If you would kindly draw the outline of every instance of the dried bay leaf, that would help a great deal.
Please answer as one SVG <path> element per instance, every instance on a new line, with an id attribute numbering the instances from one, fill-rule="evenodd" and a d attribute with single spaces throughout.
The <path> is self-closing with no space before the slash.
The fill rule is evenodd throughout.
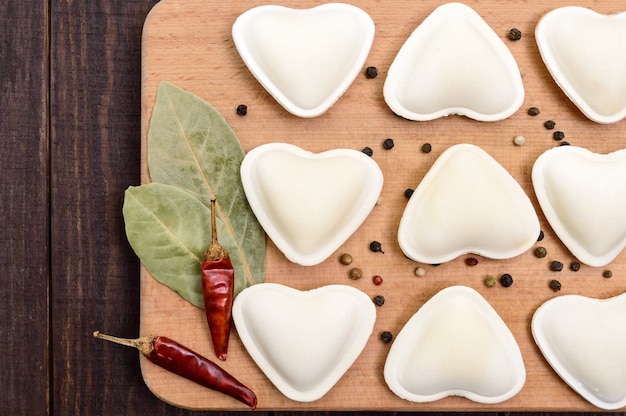
<path id="1" fill-rule="evenodd" d="M 248 285 L 263 282 L 265 271 L 265 234 L 247 202 L 240 179 L 240 166 L 245 154 L 237 137 L 220 113 L 204 100 L 167 82 L 160 82 L 148 132 L 148 167 L 152 181 L 174 186 L 186 191 L 209 207 L 211 198 L 215 196 L 217 203 L 217 217 L 223 222 L 225 231 L 219 233 L 220 243 L 227 235 L 237 243 L 234 249 L 226 246 L 232 258 L 238 257 L 242 263 L 235 270 L 237 278 L 244 278 Z"/>
<path id="2" fill-rule="evenodd" d="M 135 187 L 129 187 L 125 193 L 123 213 L 128 241 L 150 275 L 176 292 L 189 302 L 200 308 L 204 308 L 201 279 L 201 263 L 207 248 L 211 241 L 211 210 L 199 200 L 185 191 L 173 186 L 157 183 L 152 183 Z M 226 231 L 226 226 L 218 218 L 217 225 L 220 242 L 229 252 L 235 271 L 235 293 L 239 293 L 248 284 L 245 278 L 236 272 L 242 268 L 242 261 L 237 251 L 237 242 Z"/>

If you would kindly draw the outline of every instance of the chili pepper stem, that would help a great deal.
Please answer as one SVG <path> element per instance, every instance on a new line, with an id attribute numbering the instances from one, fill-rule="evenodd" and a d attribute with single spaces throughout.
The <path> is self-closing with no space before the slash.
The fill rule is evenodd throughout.
<path id="1" fill-rule="evenodd" d="M 154 337 L 148 336 L 132 339 L 121 338 L 101 333 L 100 331 L 94 331 L 93 334 L 94 337 L 105 340 L 122 345 L 133 347 L 139 350 L 143 355 L 148 356 L 154 350 L 153 343 Z"/>
<path id="2" fill-rule="evenodd" d="M 214 196 L 211 200 L 211 217 L 212 237 L 212 241 L 205 255 L 205 259 L 212 261 L 216 261 L 221 260 L 228 257 L 228 251 L 223 247 L 219 244 L 217 235 L 216 214 L 216 200 Z"/>

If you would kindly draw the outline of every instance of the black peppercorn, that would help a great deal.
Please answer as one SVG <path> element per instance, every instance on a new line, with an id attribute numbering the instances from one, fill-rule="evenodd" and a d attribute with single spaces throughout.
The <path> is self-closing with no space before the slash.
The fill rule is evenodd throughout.
<path id="1" fill-rule="evenodd" d="M 549 284 L 549 287 L 555 292 L 561 290 L 561 283 L 557 280 L 551 280 Z"/>
<path id="2" fill-rule="evenodd" d="M 236 113 L 241 116 L 243 116 L 247 115 L 247 105 L 243 104 L 239 104 L 236 110 Z"/>
<path id="3" fill-rule="evenodd" d="M 387 150 L 389 150 L 393 148 L 394 147 L 394 143 L 393 139 L 389 138 L 388 138 L 383 141 L 383 148 Z"/>
<path id="4" fill-rule="evenodd" d="M 374 66 L 368 66 L 366 69 L 365 73 L 367 78 L 376 78 L 378 75 L 378 71 L 376 67 Z"/>
<path id="5" fill-rule="evenodd" d="M 606 278 L 611 278 L 612 276 L 612 272 L 609 270 L 605 270 L 602 274 L 603 277 Z"/>
<path id="6" fill-rule="evenodd" d="M 562 271 L 563 267 L 563 263 L 559 261 L 552 261 L 550 264 L 550 270 L 555 272 L 559 272 Z"/>
<path id="7" fill-rule="evenodd" d="M 422 145 L 421 150 L 424 153 L 430 153 L 432 150 L 432 145 L 430 143 L 426 143 Z"/>
<path id="8" fill-rule="evenodd" d="M 500 283 L 505 287 L 510 287 L 513 283 L 513 279 L 511 275 L 507 273 L 506 273 L 502 275 L 500 279 Z"/>
<path id="9" fill-rule="evenodd" d="M 411 197 L 414 192 L 414 190 L 409 188 L 404 191 L 404 195 L 408 200 Z"/>
<path id="10" fill-rule="evenodd" d="M 388 343 L 392 341 L 393 337 L 392 333 L 389 331 L 384 331 L 379 335 L 381 336 L 381 340 L 385 343 Z"/>
<path id="11" fill-rule="evenodd" d="M 508 36 L 509 39 L 515 41 L 520 40 L 522 36 L 522 34 L 520 30 L 516 28 L 511 28 L 513 29 L 510 29 Z"/>
<path id="12" fill-rule="evenodd" d="M 549 120 L 544 123 L 544 127 L 549 130 L 551 130 L 555 128 L 556 124 L 553 120 Z"/>
<path id="13" fill-rule="evenodd" d="M 373 150 L 369 147 L 364 147 L 362 150 L 363 153 L 371 157 L 373 154 Z"/>
<path id="14" fill-rule="evenodd" d="M 532 116 L 536 116 L 536 115 L 540 114 L 540 112 L 539 108 L 532 106 L 534 107 L 530 107 L 527 111 L 528 115 Z"/>
<path id="15" fill-rule="evenodd" d="M 537 240 L 538 241 L 542 241 L 544 238 L 544 232 L 540 230 Z"/>
<path id="16" fill-rule="evenodd" d="M 580 270 L 581 266 L 581 264 L 579 262 L 575 261 L 570 264 L 570 270 L 576 272 Z"/>
<path id="17" fill-rule="evenodd" d="M 538 258 L 542 258 L 546 257 L 547 253 L 547 251 L 545 247 L 540 247 L 542 246 L 538 247 L 534 250 L 534 255 Z"/>
<path id="18" fill-rule="evenodd" d="M 562 141 L 559 145 L 560 146 L 569 146 L 570 144 L 570 143 L 566 141 Z"/>
<path id="19" fill-rule="evenodd" d="M 560 131 L 555 131 L 553 134 L 553 139 L 558 141 L 564 139 L 565 135 L 564 132 Z"/>
<path id="20" fill-rule="evenodd" d="M 382 306 L 385 302 L 385 300 L 383 296 L 381 295 L 377 295 L 372 299 L 375 305 L 378 306 Z"/>
<path id="21" fill-rule="evenodd" d="M 384 251 L 382 251 L 382 246 L 380 242 L 376 241 L 372 241 L 369 246 L 370 250 L 374 252 L 380 252 L 384 254 Z"/>

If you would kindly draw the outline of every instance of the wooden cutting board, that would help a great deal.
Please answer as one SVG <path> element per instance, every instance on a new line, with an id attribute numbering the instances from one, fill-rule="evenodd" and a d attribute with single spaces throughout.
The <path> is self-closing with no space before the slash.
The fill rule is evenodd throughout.
<path id="1" fill-rule="evenodd" d="M 239 14 L 264 2 L 250 1 L 164 0 L 153 8 L 145 23 L 143 39 L 142 97 L 142 181 L 150 182 L 146 161 L 147 133 L 158 84 L 166 80 L 201 97 L 218 109 L 235 131 L 246 151 L 268 142 L 287 142 L 314 152 L 343 147 L 360 150 L 369 145 L 386 178 L 380 202 L 362 226 L 335 254 L 318 266 L 304 267 L 289 263 L 268 239 L 266 280 L 305 290 L 328 284 L 348 284 L 360 289 L 371 296 L 384 295 L 387 302 L 379 309 L 375 329 L 364 351 L 347 373 L 322 399 L 309 403 L 294 402 L 281 395 L 248 356 L 235 332 L 232 336 L 228 359 L 222 366 L 256 392 L 260 410 L 463 410 L 478 411 L 568 410 L 587 411 L 596 409 L 569 388 L 549 367 L 533 341 L 530 330 L 531 314 L 545 301 L 559 295 L 574 294 L 605 298 L 626 292 L 626 252 L 619 256 L 608 268 L 614 272 L 611 279 L 602 278 L 603 269 L 586 267 L 575 273 L 566 268 L 574 258 L 560 242 L 541 214 L 530 181 L 531 166 L 541 153 L 558 144 L 542 124 L 550 118 L 566 134 L 565 140 L 599 153 L 618 150 L 626 144 L 626 122 L 602 126 L 586 119 L 555 84 L 540 58 L 534 37 L 534 28 L 540 17 L 554 8 L 571 5 L 563 1 L 502 2 L 494 0 L 465 2 L 479 13 L 508 46 L 521 68 L 526 94 L 522 108 L 509 119 L 491 123 L 476 122 L 456 115 L 428 122 L 414 122 L 395 117 L 383 101 L 382 91 L 388 68 L 405 39 L 442 1 L 362 0 L 351 2 L 369 13 L 376 25 L 376 37 L 365 66 L 377 66 L 380 75 L 372 80 L 361 74 L 332 108 L 320 117 L 305 120 L 288 114 L 257 82 L 241 61 L 231 38 L 231 26 Z M 545 259 L 536 259 L 531 251 L 505 262 L 480 258 L 477 266 L 468 267 L 462 257 L 439 266 L 423 265 L 427 274 L 420 279 L 413 274 L 417 264 L 404 257 L 397 243 L 397 229 L 406 201 L 403 190 L 416 187 L 438 156 L 451 145 L 469 142 L 483 147 L 517 179 L 535 205 L 546 238 L 540 243 L 549 252 Z M 486 298 L 506 322 L 520 345 L 527 371 L 526 385 L 516 397 L 497 405 L 478 404 L 456 396 L 425 404 L 407 402 L 394 395 L 384 383 L 382 372 L 389 345 L 381 342 L 378 335 L 385 330 L 397 334 L 407 320 L 431 297 L 445 287 L 459 284 L 474 288 Z M 141 333 L 167 335 L 216 361 L 203 313 L 141 271 Z M 157 397 L 176 406 L 194 409 L 246 409 L 241 403 L 172 375 L 142 358 L 141 367 L 145 382 Z M 337 261 L 342 252 L 350 253 L 365 276 L 359 281 L 348 280 L 348 268 Z M 485 276 L 509 273 L 515 278 L 513 286 L 488 288 L 483 283 Z M 619 13 L 616 2 L 580 1 L 576 3 L 604 13 Z M 318 1 L 282 1 L 283 5 L 304 8 L 316 6 Z M 506 36 L 513 26 L 522 30 L 522 39 L 513 43 Z M 369 252 L 368 245 L 371 240 L 381 241 L 385 254 Z M 550 272 L 549 262 L 559 260 L 567 266 L 561 273 Z M 555 294 L 547 285 L 554 277 L 562 282 L 562 290 Z M 393 150 L 383 150 L 382 141 L 389 137 L 396 141 Z M 236 115 L 236 106 L 246 104 L 250 112 L 244 117 Z M 524 146 L 516 146 L 511 142 L 517 134 L 526 137 Z M 385 280 L 381 286 L 372 285 L 371 276 L 378 274 Z M 542 113 L 532 118 L 525 110 L 536 105 Z M 432 144 L 432 153 L 424 154 L 419 148 L 427 142 Z"/>

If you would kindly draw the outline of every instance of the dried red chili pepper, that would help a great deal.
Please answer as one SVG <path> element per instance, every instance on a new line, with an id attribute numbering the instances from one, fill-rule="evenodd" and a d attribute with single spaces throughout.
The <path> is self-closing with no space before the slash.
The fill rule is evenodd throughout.
<path id="1" fill-rule="evenodd" d="M 210 389 L 223 393 L 238 400 L 255 410 L 257 403 L 257 398 L 254 392 L 244 385 L 223 369 L 216 364 L 179 343 L 164 336 L 148 336 L 135 339 L 118 338 L 95 331 L 93 337 L 136 348 L 152 362 L 169 371 Z"/>
<path id="2" fill-rule="evenodd" d="M 220 360 L 226 360 L 232 321 L 232 308 L 234 297 L 234 271 L 227 250 L 218 243 L 216 221 L 216 200 L 211 199 L 212 242 L 201 265 L 202 273 L 202 284 L 205 312 L 210 331 L 215 353 Z"/>

